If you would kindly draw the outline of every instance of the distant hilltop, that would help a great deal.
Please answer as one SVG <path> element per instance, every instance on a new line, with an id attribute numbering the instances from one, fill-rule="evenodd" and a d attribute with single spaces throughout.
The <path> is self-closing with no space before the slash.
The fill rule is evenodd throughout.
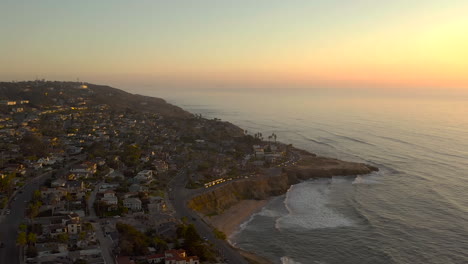
<path id="1" fill-rule="evenodd" d="M 170 104 L 160 98 L 139 95 L 126 92 L 109 86 L 78 82 L 46 81 L 24 81 L 22 82 L 0 82 L 0 101 L 2 105 L 12 105 L 26 103 L 35 106 L 73 105 L 86 106 L 108 105 L 111 109 L 120 110 L 130 109 L 132 110 L 153 113 L 168 117 L 185 118 L 191 117 L 193 115 L 179 107 Z"/>

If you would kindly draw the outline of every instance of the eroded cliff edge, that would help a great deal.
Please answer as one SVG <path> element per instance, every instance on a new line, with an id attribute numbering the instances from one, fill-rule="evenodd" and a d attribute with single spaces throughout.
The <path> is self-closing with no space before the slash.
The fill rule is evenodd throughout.
<path id="1" fill-rule="evenodd" d="M 330 158 L 320 157 L 304 151 L 299 151 L 301 158 L 296 165 L 281 169 L 275 173 L 266 170 L 262 175 L 245 179 L 233 181 L 221 186 L 212 188 L 204 193 L 193 198 L 188 202 L 188 206 L 192 209 L 206 215 L 220 214 L 242 200 L 263 200 L 273 196 L 281 195 L 287 192 L 291 185 L 296 184 L 302 181 L 315 178 L 329 178 L 333 176 L 354 176 L 368 174 L 378 170 L 378 168 L 366 164 L 360 163 L 348 162 Z"/>

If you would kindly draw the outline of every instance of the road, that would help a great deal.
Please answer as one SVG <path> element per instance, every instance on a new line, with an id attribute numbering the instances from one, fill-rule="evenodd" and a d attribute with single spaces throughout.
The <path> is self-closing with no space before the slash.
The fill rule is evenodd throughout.
<path id="1" fill-rule="evenodd" d="M 11 214 L 2 216 L 2 221 L 0 225 L 0 241 L 4 243 L 4 248 L 0 248 L 0 263 L 16 264 L 20 263 L 19 254 L 19 249 L 16 245 L 16 240 L 19 224 L 26 221 L 25 210 L 29 202 L 32 198 L 33 192 L 38 189 L 44 184 L 46 180 L 52 176 L 53 170 L 42 174 L 36 177 L 25 184 L 10 201 L 10 206 Z M 68 164 L 60 171 L 67 171 L 73 165 L 82 161 L 82 157 L 77 160 Z"/>
<path id="2" fill-rule="evenodd" d="M 248 262 L 233 248 L 225 241 L 217 238 L 214 235 L 211 227 L 207 224 L 194 212 L 187 207 L 187 203 L 190 198 L 204 190 L 205 189 L 194 190 L 186 189 L 185 186 L 187 182 L 185 175 L 182 170 L 182 172 L 176 175 L 169 185 L 170 187 L 169 197 L 179 218 L 186 217 L 190 223 L 194 224 L 198 232 L 202 237 L 206 237 L 214 246 L 229 263 L 244 264 L 248 264 Z"/>
<path id="3" fill-rule="evenodd" d="M 51 175 L 50 171 L 39 176 L 34 180 L 24 185 L 20 192 L 16 195 L 16 199 L 12 200 L 10 204 L 11 214 L 5 215 L 1 225 L 0 226 L 0 240 L 4 243 L 5 247 L 0 249 L 0 263 L 16 264 L 20 263 L 19 258 L 19 249 L 16 245 L 16 240 L 19 224 L 25 221 L 25 210 L 32 197 L 34 191 L 38 189 Z"/>
<path id="4" fill-rule="evenodd" d="M 104 260 L 106 264 L 111 264 L 115 263 L 113 255 L 111 251 L 112 249 L 112 243 L 108 237 L 106 237 L 99 222 L 99 218 L 96 215 L 95 209 L 93 205 L 96 199 L 97 193 L 102 183 L 100 183 L 95 186 L 95 188 L 91 194 L 88 203 L 89 216 L 85 218 L 89 220 L 93 220 L 98 222 L 92 224 L 94 229 L 102 251 Z"/>

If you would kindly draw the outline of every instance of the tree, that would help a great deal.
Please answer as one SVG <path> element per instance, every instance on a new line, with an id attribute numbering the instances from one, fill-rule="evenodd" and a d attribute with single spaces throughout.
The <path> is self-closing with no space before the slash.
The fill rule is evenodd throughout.
<path id="1" fill-rule="evenodd" d="M 141 148 L 137 145 L 135 144 L 131 144 L 133 145 L 128 145 L 125 147 L 123 152 L 121 156 L 124 163 L 128 166 L 135 166 L 138 164 L 140 156 L 141 156 L 142 152 Z"/>
<path id="2" fill-rule="evenodd" d="M 30 203 L 28 207 L 27 216 L 33 221 L 35 217 L 39 214 L 39 210 L 42 205 L 42 202 L 38 201 L 35 202 L 31 203 Z"/>
<path id="3" fill-rule="evenodd" d="M 86 239 L 87 235 L 87 233 L 83 231 L 81 233 L 80 231 L 79 238 L 81 240 L 82 240 Z"/>
<path id="4" fill-rule="evenodd" d="M 68 234 L 64 233 L 60 234 L 57 237 L 58 241 L 62 243 L 66 243 L 64 244 L 68 243 L 69 239 L 69 238 Z"/>
<path id="5" fill-rule="evenodd" d="M 148 247 L 151 241 L 147 236 L 132 226 L 127 224 L 121 223 L 116 223 L 116 227 L 118 231 L 121 236 L 120 238 L 119 245 L 123 254 L 130 255 L 144 255 L 148 254 Z"/>
<path id="6" fill-rule="evenodd" d="M 19 230 L 24 232 L 25 231 L 27 230 L 27 225 L 25 224 L 20 224 L 19 226 Z"/>
<path id="7" fill-rule="evenodd" d="M 42 197 L 41 196 L 41 192 L 39 190 L 35 190 L 33 194 L 33 201 L 41 201 Z"/>
<path id="8" fill-rule="evenodd" d="M 30 232 L 27 237 L 27 241 L 29 245 L 35 245 L 35 244 L 37 241 L 37 235 L 34 233 Z"/>
<path id="9" fill-rule="evenodd" d="M 17 245 L 21 246 L 25 246 L 27 243 L 27 237 L 26 232 L 20 232 L 18 235 L 17 239 L 16 241 Z"/>

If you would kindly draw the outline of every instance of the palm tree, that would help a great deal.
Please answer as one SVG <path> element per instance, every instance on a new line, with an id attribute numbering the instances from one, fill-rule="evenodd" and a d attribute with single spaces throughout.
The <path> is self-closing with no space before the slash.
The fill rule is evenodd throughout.
<path id="1" fill-rule="evenodd" d="M 18 235 L 16 242 L 18 246 L 22 247 L 26 245 L 27 243 L 27 237 L 26 232 L 22 231 L 24 232 L 19 232 Z"/>
<path id="2" fill-rule="evenodd" d="M 35 245 L 35 244 L 37 241 L 37 236 L 36 234 L 31 232 L 32 233 L 29 233 L 27 237 L 27 241 L 29 245 Z"/>
<path id="3" fill-rule="evenodd" d="M 24 258 L 24 248 L 27 244 L 27 237 L 26 232 L 22 231 L 23 232 L 19 232 L 18 235 L 16 242 L 16 243 L 20 248 L 20 254 L 22 261 Z"/>

